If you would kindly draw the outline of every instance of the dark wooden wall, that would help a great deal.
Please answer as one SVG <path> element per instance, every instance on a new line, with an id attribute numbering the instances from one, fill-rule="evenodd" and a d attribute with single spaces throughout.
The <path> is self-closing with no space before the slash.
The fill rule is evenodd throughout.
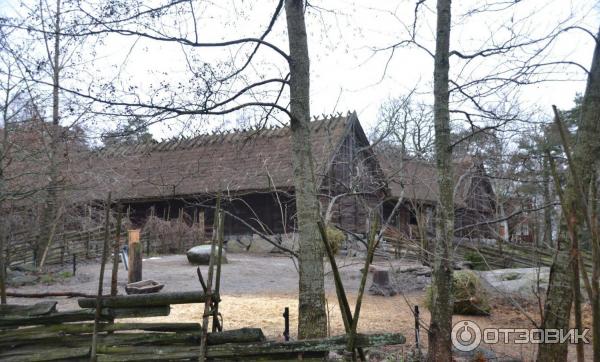
<path id="1" fill-rule="evenodd" d="M 234 216 L 226 216 L 225 223 L 225 235 L 249 234 L 253 233 L 252 228 L 268 234 L 274 234 L 293 231 L 295 227 L 294 221 L 295 213 L 295 205 L 293 194 L 266 192 L 252 192 L 228 198 L 222 197 L 222 208 Z M 153 214 L 157 217 L 167 220 L 181 218 L 185 222 L 190 224 L 199 222 L 199 217 L 203 218 L 205 233 L 208 237 L 212 234 L 212 228 L 214 221 L 214 212 L 216 205 L 216 196 L 202 196 L 149 201 L 129 202 L 124 205 L 129 211 L 130 220 L 135 227 L 142 227 L 146 220 Z"/>
<path id="2" fill-rule="evenodd" d="M 337 199 L 333 208 L 332 221 L 347 230 L 358 233 L 365 233 L 370 210 L 381 214 L 382 206 L 382 201 L 384 197 L 384 186 L 383 177 L 377 163 L 375 156 L 371 150 L 367 148 L 369 144 L 361 130 L 356 129 L 352 126 L 331 160 L 331 164 L 323 178 L 321 189 L 322 196 L 321 201 L 325 210 L 336 195 L 346 195 Z"/>

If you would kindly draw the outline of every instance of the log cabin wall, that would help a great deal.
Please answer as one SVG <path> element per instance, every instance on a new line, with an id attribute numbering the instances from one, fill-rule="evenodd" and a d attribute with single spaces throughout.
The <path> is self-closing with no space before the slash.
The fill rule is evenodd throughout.
<path id="1" fill-rule="evenodd" d="M 486 176 L 482 166 L 474 166 L 470 180 L 469 186 L 465 189 L 466 195 L 461 196 L 465 201 L 466 207 L 460 208 L 456 210 L 455 220 L 456 228 L 466 228 L 457 233 L 457 236 L 490 239 L 499 237 L 498 235 L 495 224 L 484 224 L 494 219 L 496 206 L 495 208 L 494 192 L 489 178 Z"/>
<path id="2" fill-rule="evenodd" d="M 294 231 L 295 226 L 294 222 L 295 210 L 295 204 L 293 194 L 282 192 L 277 193 L 265 191 L 261 192 L 257 191 L 222 199 L 222 208 L 234 216 L 225 216 L 225 235 L 231 235 L 250 234 L 254 233 L 253 229 L 268 234 L 275 234 Z M 214 221 L 214 210 L 216 206 L 216 197 L 198 197 L 176 198 L 152 201 L 130 202 L 124 205 L 129 211 L 129 216 L 134 227 L 142 227 L 147 219 L 152 215 L 165 220 L 171 220 L 179 218 L 189 225 L 199 222 L 203 224 L 205 237 L 210 238 Z"/>
<path id="3" fill-rule="evenodd" d="M 360 126 L 353 122 L 349 126 L 346 134 L 333 157 L 329 168 L 324 176 L 321 189 L 323 209 L 327 209 L 329 203 L 335 200 L 332 215 L 332 222 L 347 230 L 358 233 L 366 233 L 367 224 L 370 212 L 374 210 L 381 216 L 382 208 L 382 201 L 385 195 L 385 185 L 383 175 L 373 152 L 368 148 L 369 143 Z"/>

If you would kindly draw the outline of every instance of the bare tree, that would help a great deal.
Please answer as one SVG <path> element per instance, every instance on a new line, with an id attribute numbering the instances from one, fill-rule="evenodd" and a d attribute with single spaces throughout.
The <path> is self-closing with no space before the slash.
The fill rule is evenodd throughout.
<path id="1" fill-rule="evenodd" d="M 582 235 L 581 230 L 587 227 L 590 234 L 594 261 L 591 281 L 587 278 L 584 264 L 581 269 L 584 275 L 594 316 L 593 325 L 594 337 L 600 332 L 600 303 L 599 298 L 600 269 L 599 244 L 596 210 L 590 208 L 596 203 L 589 201 L 589 194 L 596 188 L 597 178 L 597 155 L 600 150 L 599 140 L 600 128 L 600 54 L 599 31 L 595 38 L 595 46 L 577 130 L 577 140 L 571 152 L 564 129 L 559 130 L 563 135 L 563 146 L 569 162 L 569 177 L 564 192 L 564 197 L 562 205 L 569 236 L 562 241 L 552 267 L 547 295 L 543 323 L 544 328 L 552 328 L 564 331 L 569 329 L 570 314 L 574 296 L 573 277 L 579 279 L 578 241 Z M 545 344 L 540 346 L 537 358 L 540 361 L 562 361 L 567 359 L 568 345 L 563 343 L 560 344 Z M 600 338 L 594 338 L 594 360 L 600 359 Z M 558 127 L 563 128 L 558 112 L 556 112 Z M 592 193 L 592 201 L 598 196 Z"/>
<path id="2" fill-rule="evenodd" d="M 324 337 L 327 333 L 327 320 L 324 290 L 324 267 L 323 263 L 324 251 L 320 238 L 317 223 L 320 217 L 320 206 L 318 202 L 310 138 L 310 102 L 309 89 L 310 73 L 306 26 L 304 17 L 305 9 L 305 3 L 301 0 L 286 0 L 285 4 L 290 53 L 289 65 L 290 69 L 290 124 L 292 136 L 292 147 L 294 170 L 294 178 L 299 236 L 300 240 L 299 261 L 299 317 L 298 334 L 300 339 L 307 338 Z"/>
<path id="3" fill-rule="evenodd" d="M 434 69 L 434 116 L 435 138 L 435 155 L 438 174 L 439 202 L 437 213 L 434 265 L 432 273 L 432 293 L 431 320 L 429 331 L 428 361 L 452 361 L 451 335 L 453 306 L 453 295 L 452 291 L 453 277 L 452 257 L 451 253 L 454 234 L 454 189 L 449 102 L 449 54 L 451 23 L 451 0 L 437 0 L 437 20 L 435 62 Z"/>

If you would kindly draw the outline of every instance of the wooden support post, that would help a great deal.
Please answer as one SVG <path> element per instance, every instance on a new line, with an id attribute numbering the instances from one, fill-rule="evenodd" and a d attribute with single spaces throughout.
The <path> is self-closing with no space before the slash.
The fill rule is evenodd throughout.
<path id="1" fill-rule="evenodd" d="M 120 238 L 122 222 L 122 207 L 120 203 L 117 206 L 117 216 L 116 233 L 114 242 L 113 247 L 113 261 L 111 279 L 111 290 L 110 294 L 113 296 L 117 295 L 118 268 L 119 260 Z"/>
<path id="2" fill-rule="evenodd" d="M 284 321 L 284 330 L 283 334 L 285 341 L 289 341 L 290 337 L 289 326 L 289 307 L 285 307 L 283 315 Z"/>
<path id="3" fill-rule="evenodd" d="M 415 325 L 415 344 L 416 348 L 419 352 L 418 353 L 420 354 L 420 322 L 419 318 L 420 318 L 419 314 L 420 314 L 418 305 L 415 305 L 414 309 Z"/>
<path id="4" fill-rule="evenodd" d="M 91 226 L 92 221 L 91 210 L 91 205 L 86 206 L 87 216 L 86 231 L 85 252 L 85 258 L 88 259 L 90 258 L 90 250 L 91 238 L 91 234 L 89 230 Z"/>
<path id="5" fill-rule="evenodd" d="M 77 265 L 77 255 L 74 253 L 73 252 L 72 259 L 72 273 L 74 277 L 76 275 Z"/>
<path id="6" fill-rule="evenodd" d="M 219 227 L 220 223 L 219 219 L 221 214 L 220 211 L 220 193 L 217 197 L 217 206 L 215 212 L 215 217 L 213 229 L 213 236 L 211 246 L 211 252 L 208 271 L 208 279 L 206 285 L 206 290 L 207 298 L 205 302 L 203 317 L 201 338 L 200 341 L 200 352 L 199 361 L 202 362 L 206 361 L 208 328 L 209 318 L 211 314 L 212 298 L 209 296 L 212 291 L 212 285 L 215 259 L 215 251 L 218 237 L 216 232 Z"/>
<path id="7" fill-rule="evenodd" d="M 215 287 L 214 294 L 219 297 L 220 289 L 221 273 L 222 257 L 222 253 L 224 238 L 224 224 L 225 214 L 221 209 L 219 212 L 219 219 L 217 239 L 218 239 L 217 259 L 216 260 L 217 265 L 215 283 Z M 213 317 L 212 332 L 222 331 L 222 327 L 219 322 L 219 298 L 215 299 L 213 302 Z"/>
<path id="8" fill-rule="evenodd" d="M 199 243 L 203 243 L 205 239 L 206 235 L 205 230 L 205 213 L 203 210 L 199 210 L 198 213 L 198 221 L 199 239 Z"/>
<path id="9" fill-rule="evenodd" d="M 140 241 L 140 230 L 138 229 L 128 230 L 128 263 L 129 267 L 128 274 L 128 282 L 130 283 L 137 282 L 142 280 L 142 249 Z"/>
<path id="10" fill-rule="evenodd" d="M 356 333 L 357 329 L 365 286 L 369 268 L 374 256 L 374 252 L 377 246 L 378 241 L 377 238 L 377 233 L 379 226 L 378 222 L 379 220 L 378 216 L 374 214 L 371 220 L 369 238 L 368 236 L 367 254 L 364 267 L 362 271 L 362 276 L 359 288 L 354 314 L 352 318 L 351 327 L 348 340 L 348 350 L 354 354 Z M 361 356 L 363 360 L 365 359 Z"/>
<path id="11" fill-rule="evenodd" d="M 345 329 L 347 333 L 351 333 L 352 321 L 352 315 L 345 291 L 341 279 L 333 251 L 329 242 L 325 226 L 320 220 L 317 224 L 320 232 L 331 267 L 334 278 L 334 282 L 336 289 L 336 293 Z M 360 358 L 366 361 L 364 351 L 360 348 L 358 348 Z"/>
<path id="12" fill-rule="evenodd" d="M 95 311 L 94 325 L 92 339 L 91 354 L 90 359 L 92 362 L 96 361 L 97 335 L 97 330 L 98 324 L 100 320 L 101 314 L 101 306 L 100 301 L 102 296 L 103 286 L 103 280 L 106 261 L 108 252 L 110 220 L 111 197 L 111 193 L 109 191 L 105 207 L 106 208 L 105 219 L 104 241 L 102 254 L 98 288 L 98 292 L 96 300 L 97 303 Z"/>

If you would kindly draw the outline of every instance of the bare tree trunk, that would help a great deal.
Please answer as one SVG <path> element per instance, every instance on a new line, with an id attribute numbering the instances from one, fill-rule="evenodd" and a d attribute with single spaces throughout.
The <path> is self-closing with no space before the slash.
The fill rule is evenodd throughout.
<path id="1" fill-rule="evenodd" d="M 6 275 L 5 254 L 5 246 L 6 234 L 4 222 L 0 221 L 0 304 L 7 304 L 6 287 Z M 0 199 L 0 211 L 1 209 L 2 202 Z M 2 192 L 0 189 L 0 193 Z"/>
<path id="2" fill-rule="evenodd" d="M 429 342 L 428 353 L 428 361 L 452 361 L 451 333 L 452 325 L 453 297 L 452 284 L 453 275 L 451 246 L 454 235 L 454 207 L 453 198 L 454 186 L 452 162 L 451 134 L 449 116 L 449 49 L 451 25 L 451 0 L 437 0 L 437 23 L 434 74 L 434 119 L 436 163 L 438 176 L 439 198 L 437 213 L 436 233 L 432 287 L 431 319 L 428 337 Z"/>
<path id="3" fill-rule="evenodd" d="M 43 252 L 47 245 L 51 243 L 52 235 L 51 231 L 53 222 L 57 222 L 56 218 L 58 206 L 59 172 L 58 158 L 60 153 L 59 146 L 60 129 L 59 122 L 60 117 L 59 110 L 60 51 L 61 13 L 61 0 L 56 0 L 56 9 L 54 29 L 54 53 L 52 59 L 49 59 L 52 65 L 53 75 L 52 119 L 52 125 L 50 128 L 50 141 L 48 153 L 49 161 L 48 175 L 49 181 L 47 187 L 45 202 L 43 207 L 40 227 L 36 245 L 36 264 L 40 262 Z M 43 15 L 41 21 L 44 21 Z"/>
<path id="4" fill-rule="evenodd" d="M 596 231 L 596 239 L 592 241 L 592 256 L 593 264 L 591 290 L 593 325 L 592 323 L 592 334 L 595 336 L 600 336 L 600 241 L 597 237 L 599 232 L 598 227 L 598 196 L 599 198 L 597 180 L 598 170 L 594 170 L 592 178 L 592 190 L 591 194 L 592 200 L 592 226 Z M 600 361 L 600 337 L 593 338 L 593 355 L 594 361 Z M 587 276 L 584 268 L 583 274 L 587 282 Z M 583 265 L 580 258 L 580 265 Z M 596 112 L 600 111 L 596 107 Z"/>
<path id="5" fill-rule="evenodd" d="M 307 39 L 303 0 L 286 0 L 285 4 L 290 52 L 290 103 L 293 165 L 299 239 L 299 316 L 298 335 L 300 339 L 321 337 L 325 337 L 327 332 L 327 323 L 324 290 L 324 269 L 323 264 L 324 250 L 321 244 L 317 224 L 319 217 L 319 202 L 317 198 L 313 161 L 310 138 L 310 113 L 309 90 L 310 77 Z"/>
<path id="6" fill-rule="evenodd" d="M 4 175 L 7 156 L 8 143 L 8 133 L 9 131 L 7 114 L 8 110 L 9 97 L 10 87 L 7 87 L 6 93 L 6 97 L 3 108 L 3 116 L 4 130 L 2 133 L 2 139 L 0 142 L 0 214 L 2 211 L 6 192 L 5 179 Z M 6 276 L 5 253 L 6 248 L 5 243 L 7 231 L 7 224 L 6 220 L 0 220 L 0 304 L 7 304 L 6 293 Z"/>
<path id="7" fill-rule="evenodd" d="M 584 223 L 593 229 L 595 224 L 591 219 L 591 215 L 587 203 L 588 188 L 592 179 L 593 171 L 592 165 L 597 165 L 597 156 L 600 150 L 600 43 L 596 43 L 580 116 L 577 133 L 577 140 L 573 148 L 572 159 L 569 155 L 569 147 L 564 136 L 563 143 L 569 161 L 570 175 L 565 191 L 563 210 L 568 223 L 571 223 L 569 233 L 576 238 Z M 578 255 L 572 255 L 572 250 L 566 242 L 566 246 L 561 248 L 552 266 L 544 314 L 544 328 L 552 328 L 565 330 L 569 328 L 570 313 L 573 296 L 572 285 L 573 267 Z M 590 230 L 592 238 L 594 272 L 592 278 L 592 283 L 593 335 L 600 336 L 600 305 L 598 301 L 599 277 L 598 265 L 600 261 L 598 250 L 598 230 Z M 564 344 L 540 344 L 537 361 L 567 361 L 568 345 Z M 594 361 L 600 360 L 600 338 L 594 338 Z"/>
<path id="8" fill-rule="evenodd" d="M 553 207 L 545 207 L 543 212 L 544 220 L 544 224 L 542 240 L 542 244 L 545 243 L 549 246 L 553 245 L 552 244 L 552 215 Z M 550 184 L 550 174 L 548 162 L 547 158 L 543 158 L 543 194 L 544 204 L 548 205 L 554 201 L 551 193 Z"/>

